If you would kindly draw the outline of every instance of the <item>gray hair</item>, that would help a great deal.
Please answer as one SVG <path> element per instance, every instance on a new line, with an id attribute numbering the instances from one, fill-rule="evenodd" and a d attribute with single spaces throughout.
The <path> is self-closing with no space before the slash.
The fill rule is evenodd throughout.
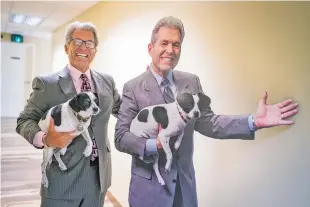
<path id="1" fill-rule="evenodd" d="M 65 35 L 65 44 L 69 44 L 72 39 L 72 36 L 75 30 L 78 29 L 90 31 L 92 32 L 94 37 L 95 45 L 98 46 L 98 39 L 97 30 L 95 26 L 95 25 L 90 22 L 81 22 L 77 21 L 68 25 Z"/>
<path id="2" fill-rule="evenodd" d="M 156 37 L 158 32 L 161 27 L 165 27 L 169 28 L 178 29 L 180 32 L 181 38 L 181 42 L 182 44 L 185 34 L 184 27 L 182 22 L 181 20 L 177 18 L 172 16 L 167 16 L 169 17 L 164 17 L 159 20 L 153 29 L 151 39 L 151 43 L 153 44 L 157 41 L 157 37 Z"/>

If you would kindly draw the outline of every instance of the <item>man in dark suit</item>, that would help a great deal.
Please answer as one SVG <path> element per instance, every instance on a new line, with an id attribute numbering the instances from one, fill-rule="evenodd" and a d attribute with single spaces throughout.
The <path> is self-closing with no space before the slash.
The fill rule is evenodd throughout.
<path id="1" fill-rule="evenodd" d="M 152 153 L 160 153 L 159 168 L 161 172 L 165 172 L 165 157 L 162 153 L 161 146 L 157 139 L 147 139 L 135 136 L 129 131 L 131 122 L 133 119 L 142 108 L 151 105 L 171 102 L 176 96 L 176 94 L 186 92 L 196 93 L 203 92 L 198 76 L 189 73 L 173 70 L 180 58 L 182 42 L 185 34 L 182 22 L 178 19 L 173 17 L 165 17 L 158 21 L 153 30 L 151 40 L 148 46 L 149 55 L 151 56 L 152 62 L 149 69 L 137 77 L 125 83 L 123 90 L 123 96 L 115 132 L 115 145 L 118 150 L 132 155 L 132 162 L 130 187 L 129 192 L 129 204 L 133 207 L 198 207 L 197 199 L 195 175 L 193 163 L 193 134 L 194 130 L 206 136 L 221 139 L 238 139 L 253 140 L 255 131 L 261 128 L 292 124 L 295 122 L 285 119 L 297 113 L 297 105 L 290 100 L 286 100 L 280 103 L 273 105 L 266 105 L 267 93 L 265 93 L 259 104 L 256 114 L 252 115 L 229 116 L 225 115 L 217 115 L 209 108 L 203 112 L 201 117 L 196 121 L 191 121 L 187 124 L 182 142 L 178 151 L 173 153 L 174 157 L 170 174 L 166 173 L 161 173 L 167 185 L 162 187 L 158 182 L 152 167 Z"/>
<path id="2" fill-rule="evenodd" d="M 64 69 L 49 75 L 34 78 L 32 85 L 33 90 L 24 109 L 18 118 L 16 131 L 35 147 L 42 149 L 44 145 L 52 147 L 57 147 L 61 148 L 69 144 L 66 154 L 61 157 L 68 169 L 65 171 L 61 171 L 58 166 L 57 162 L 52 162 L 47 171 L 49 182 L 49 188 L 41 187 L 41 207 L 102 207 L 104 202 L 105 195 L 107 190 L 111 184 L 111 165 L 110 144 L 107 135 L 107 130 L 110 114 L 117 115 L 121 101 L 120 96 L 115 86 L 114 80 L 111 76 L 97 72 L 89 67 L 96 53 L 98 44 L 97 30 L 93 24 L 89 23 L 74 22 L 68 26 L 65 36 L 65 50 L 69 59 L 69 63 Z M 74 138 L 68 133 L 59 133 L 55 131 L 53 122 L 47 134 L 41 131 L 37 123 L 44 113 L 50 108 L 58 104 L 65 102 L 81 91 L 91 91 L 98 94 L 99 104 L 101 111 L 97 116 L 93 117 L 89 128 L 89 132 L 93 140 L 93 151 L 90 157 L 85 157 L 82 153 L 86 145 L 86 143 L 82 136 Z"/>

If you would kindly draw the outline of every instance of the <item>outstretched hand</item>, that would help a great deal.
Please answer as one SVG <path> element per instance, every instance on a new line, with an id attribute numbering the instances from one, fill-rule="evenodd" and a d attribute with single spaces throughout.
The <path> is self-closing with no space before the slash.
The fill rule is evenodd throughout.
<path id="1" fill-rule="evenodd" d="M 262 98 L 259 102 L 257 110 L 255 116 L 254 114 L 255 125 L 257 129 L 273 127 L 274 126 L 286 125 L 290 125 L 294 124 L 294 121 L 290 120 L 286 120 L 286 118 L 288 118 L 294 115 L 298 112 L 297 107 L 298 109 L 298 103 L 293 103 L 293 99 L 288 99 L 276 104 L 272 105 L 268 105 L 267 103 L 267 99 L 268 95 L 266 91 Z"/>

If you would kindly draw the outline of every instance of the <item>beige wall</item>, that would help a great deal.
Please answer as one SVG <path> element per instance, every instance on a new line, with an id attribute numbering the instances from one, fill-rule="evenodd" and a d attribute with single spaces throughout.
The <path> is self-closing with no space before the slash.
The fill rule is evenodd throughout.
<path id="1" fill-rule="evenodd" d="M 245 114 L 255 112 L 259 100 L 264 90 L 269 92 L 268 103 L 274 103 L 287 98 L 292 98 L 301 104 L 299 114 L 293 118 L 298 123 L 291 127 L 280 127 L 257 132 L 255 141 L 228 140 L 224 141 L 206 138 L 196 133 L 194 163 L 196 170 L 199 206 L 222 207 L 296 207 L 310 206 L 309 188 L 310 184 L 310 141 L 309 136 L 310 130 L 306 122 L 310 114 L 310 99 L 306 89 L 310 89 L 310 57 L 310 2 L 297 3 L 287 2 L 258 2 L 254 3 L 230 2 L 171 3 L 131 2 L 121 3 L 100 2 L 76 19 L 82 21 L 91 21 L 97 26 L 100 36 L 100 45 L 93 66 L 97 70 L 112 74 L 121 93 L 124 82 L 143 72 L 150 61 L 147 52 L 147 44 L 150 38 L 151 29 L 159 18 L 166 15 L 173 15 L 181 18 L 185 26 L 186 36 L 182 48 L 182 55 L 177 69 L 198 74 L 201 80 L 204 91 L 211 97 L 213 110 L 220 114 Z M 124 206 L 127 206 L 128 186 L 130 174 L 130 156 L 119 152 L 112 148 L 113 164 L 113 185 L 110 190 Z M 58 70 L 66 64 L 67 59 L 63 50 L 65 25 L 54 32 L 52 46 L 53 70 Z M 109 131 L 112 144 L 113 139 L 115 119 L 112 118 Z"/>

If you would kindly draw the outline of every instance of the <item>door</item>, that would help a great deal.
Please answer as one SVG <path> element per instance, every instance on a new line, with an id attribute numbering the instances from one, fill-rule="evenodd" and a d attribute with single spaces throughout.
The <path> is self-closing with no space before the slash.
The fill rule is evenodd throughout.
<path id="1" fill-rule="evenodd" d="M 15 43 L 1 42 L 1 117 L 18 117 L 19 113 L 23 110 L 24 104 L 24 99 L 25 61 L 25 57 L 26 45 Z"/>

